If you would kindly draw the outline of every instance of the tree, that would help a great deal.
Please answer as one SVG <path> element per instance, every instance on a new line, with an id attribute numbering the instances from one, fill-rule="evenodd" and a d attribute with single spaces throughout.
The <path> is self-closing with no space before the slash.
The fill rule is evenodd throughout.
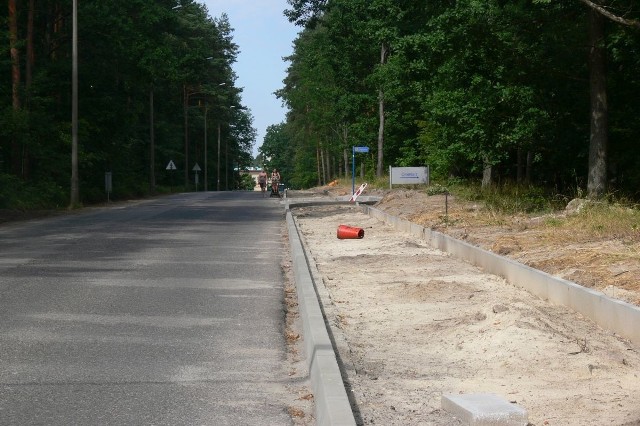
<path id="1" fill-rule="evenodd" d="M 612 2 L 585 0 L 577 0 L 590 9 L 589 18 L 589 57 L 588 61 L 590 74 L 591 126 L 589 149 L 587 195 L 591 198 L 601 198 L 605 195 L 607 188 L 607 171 L 609 136 L 609 110 L 607 97 L 606 74 L 606 48 L 605 19 L 624 25 L 640 29 L 640 21 L 636 19 L 617 14 L 611 11 L 621 10 L 628 15 L 638 12 L 637 5 L 630 1 L 625 6 Z M 534 0 L 538 3 L 549 3 L 553 0 Z"/>
<path id="2" fill-rule="evenodd" d="M 305 171 L 298 169 L 299 159 L 296 152 L 296 148 L 291 144 L 291 140 L 288 136 L 284 123 L 272 125 L 267 128 L 264 141 L 259 150 L 259 154 L 264 160 L 264 164 L 259 165 L 267 170 L 278 169 L 282 177 L 283 182 L 287 182 L 290 187 L 305 187 L 309 177 L 309 170 Z"/>
<path id="3" fill-rule="evenodd" d="M 212 19 L 203 5 L 191 0 L 181 1 L 178 9 L 173 0 L 118 0 L 108 1 L 89 0 L 78 2 L 78 19 L 81 30 L 78 47 L 78 138 L 77 151 L 78 203 L 102 200 L 104 196 L 104 171 L 112 171 L 114 178 L 114 197 L 147 194 L 157 185 L 167 185 L 169 179 L 164 167 L 171 160 L 182 167 L 187 155 L 178 142 L 186 135 L 179 112 L 182 108 L 182 86 L 188 84 L 212 88 L 226 121 L 222 131 L 230 134 L 236 120 L 248 121 L 238 115 L 227 112 L 232 104 L 241 107 L 232 67 L 238 48 L 233 42 L 231 27 L 226 17 Z M 17 203 L 15 194 L 37 194 L 49 204 L 58 205 L 68 202 L 70 176 L 73 172 L 68 165 L 68 153 L 73 144 L 70 135 L 72 40 L 72 4 L 53 0 L 28 1 L 22 10 L 19 2 L 9 0 L 8 6 L 0 15 L 8 25 L 6 41 L 9 55 L 0 65 L 7 77 L 5 85 L 0 86 L 0 179 L 18 183 L 19 191 L 0 184 L 0 205 L 7 207 Z M 227 148 L 236 157 L 250 156 L 249 138 L 255 138 L 248 129 L 242 133 L 242 142 L 229 138 Z M 190 120 L 191 131 L 202 132 L 204 120 Z M 225 155 L 223 166 L 227 167 L 232 155 Z M 201 146 L 185 137 L 192 149 Z M 192 107 L 188 113 L 195 116 L 202 113 Z"/>
<path id="4" fill-rule="evenodd" d="M 20 56 L 18 46 L 18 27 L 17 22 L 18 18 L 18 14 L 15 0 L 9 0 L 8 4 L 9 18 L 8 16 L 11 64 L 12 102 L 13 113 L 17 115 L 21 109 L 20 90 L 21 86 L 20 71 Z M 11 142 L 12 152 L 12 172 L 17 175 L 22 175 L 20 145 L 15 135 Z"/>

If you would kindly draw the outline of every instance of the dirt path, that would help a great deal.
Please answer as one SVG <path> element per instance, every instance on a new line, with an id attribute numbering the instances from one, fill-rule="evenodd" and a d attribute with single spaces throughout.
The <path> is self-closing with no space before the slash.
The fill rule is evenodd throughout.
<path id="1" fill-rule="evenodd" d="M 442 393 L 495 393 L 526 408 L 531 425 L 640 425 L 640 354 L 638 348 L 562 307 L 550 305 L 468 264 L 457 260 L 350 207 L 332 206 L 293 209 L 328 296 L 329 318 L 335 332 L 345 343 L 339 351 L 345 365 L 361 424 L 406 425 L 453 425 L 457 422 L 439 408 Z M 366 236 L 359 240 L 338 240 L 335 232 L 340 224 L 363 227 Z"/>

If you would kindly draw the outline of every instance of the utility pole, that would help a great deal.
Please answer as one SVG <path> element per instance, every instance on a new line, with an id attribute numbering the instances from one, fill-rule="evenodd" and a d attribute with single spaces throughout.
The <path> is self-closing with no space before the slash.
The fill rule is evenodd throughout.
<path id="1" fill-rule="evenodd" d="M 217 186 L 216 190 L 220 192 L 220 152 L 221 132 L 221 127 L 219 122 L 218 121 L 217 134 L 218 132 L 217 145 Z"/>

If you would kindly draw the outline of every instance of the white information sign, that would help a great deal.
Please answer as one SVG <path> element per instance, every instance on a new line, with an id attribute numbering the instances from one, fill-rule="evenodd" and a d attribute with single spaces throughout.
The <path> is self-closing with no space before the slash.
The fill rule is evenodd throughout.
<path id="1" fill-rule="evenodd" d="M 429 167 L 390 167 L 390 185 L 397 184 L 429 184 Z"/>

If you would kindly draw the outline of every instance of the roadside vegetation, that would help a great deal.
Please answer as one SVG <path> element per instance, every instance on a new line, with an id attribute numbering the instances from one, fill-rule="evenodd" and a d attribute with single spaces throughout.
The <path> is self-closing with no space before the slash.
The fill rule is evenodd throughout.
<path id="1" fill-rule="evenodd" d="M 349 173 L 355 158 L 357 175 L 382 177 L 390 167 L 429 166 L 434 180 L 458 179 L 478 183 L 487 191 L 473 193 L 499 209 L 532 210 L 552 208 L 566 200 L 548 198 L 548 193 L 571 194 L 571 198 L 607 199 L 609 194 L 638 200 L 640 152 L 634 148 L 640 134 L 637 113 L 640 108 L 640 80 L 636 79 L 640 58 L 640 10 L 637 1 L 532 0 L 524 2 L 482 1 L 304 0 L 290 0 L 286 16 L 302 29 L 295 43 L 284 87 L 277 94 L 289 109 L 286 122 L 270 127 L 261 150 L 270 166 L 279 168 L 293 188 L 317 187 Z M 518 182 L 515 186 L 494 192 L 506 182 Z"/>
<path id="2" fill-rule="evenodd" d="M 78 42 L 77 47 L 77 134 L 74 142 L 72 108 L 73 29 L 72 2 L 53 0 L 22 2 L 9 0 L 9 6 L 0 10 L 6 31 L 3 41 L 6 57 L 0 64 L 0 71 L 4 78 L 0 88 L 0 209 L 28 210 L 73 207 L 104 202 L 107 198 L 105 183 L 107 172 L 112 174 L 111 200 L 141 197 L 174 191 L 195 190 L 196 164 L 201 169 L 199 187 L 236 189 L 240 186 L 240 175 L 235 171 L 253 164 L 252 151 L 256 133 L 251 113 L 242 103 L 241 88 L 236 86 L 236 76 L 233 67 L 240 49 L 233 39 L 233 28 L 226 14 L 212 17 L 203 3 L 191 0 L 111 0 L 86 0 L 77 3 Z M 72 183 L 74 166 L 77 172 L 77 190 Z M 72 158 L 74 143 L 77 149 L 77 167 Z M 72 192 L 80 192 L 76 202 Z"/>
<path id="3" fill-rule="evenodd" d="M 404 197 L 415 197 L 418 193 L 431 197 L 439 197 L 441 206 L 436 214 L 426 214 L 420 206 L 413 206 L 413 211 L 408 213 L 416 222 L 438 229 L 454 226 L 489 227 L 501 226 L 517 231 L 537 229 L 540 244 L 556 245 L 568 241 L 620 240 L 625 244 L 640 244 L 640 205 L 627 199 L 610 194 L 603 200 L 590 200 L 578 191 L 566 195 L 548 191 L 543 188 L 512 184 L 496 185 L 484 189 L 479 183 L 454 180 L 439 182 L 419 186 L 397 185 L 390 189 L 388 177 L 373 178 L 366 180 L 356 179 L 356 187 L 367 181 L 367 193 L 388 197 L 395 193 L 402 193 Z M 351 182 L 339 179 L 333 182 L 333 191 L 344 194 L 351 193 Z M 448 212 L 445 218 L 445 206 L 444 195 L 448 196 Z M 640 251 L 634 255 L 640 260 Z"/>
<path id="4" fill-rule="evenodd" d="M 640 134 L 640 78 L 640 8 L 636 0 L 534 0 L 522 2 L 495 1 L 291 0 L 283 15 L 299 28 L 282 87 L 275 94 L 287 109 L 286 121 L 268 126 L 264 141 L 256 141 L 252 114 L 244 107 L 233 66 L 242 47 L 233 42 L 233 24 L 224 13 L 212 18 L 204 4 L 194 0 L 90 0 L 79 2 L 78 16 L 81 30 L 80 56 L 77 187 L 74 183 L 71 80 L 72 62 L 72 4 L 58 1 L 10 2 L 0 14 L 8 24 L 4 47 L 9 54 L 0 67 L 6 78 L 0 89 L 0 209 L 25 210 L 66 208 L 164 193 L 194 190 L 197 175 L 200 189 L 241 189 L 251 184 L 236 171 L 251 165 L 279 170 L 288 188 L 299 189 L 325 185 L 338 178 L 348 180 L 353 169 L 361 181 L 386 183 L 384 177 L 389 167 L 429 166 L 434 184 L 426 191 L 445 193 L 483 205 L 492 215 L 559 211 L 575 198 L 634 209 L 640 198 L 640 150 L 636 149 Z M 105 192 L 105 174 L 112 173 L 112 192 Z M 252 147 L 260 144 L 258 158 L 252 158 Z"/>

